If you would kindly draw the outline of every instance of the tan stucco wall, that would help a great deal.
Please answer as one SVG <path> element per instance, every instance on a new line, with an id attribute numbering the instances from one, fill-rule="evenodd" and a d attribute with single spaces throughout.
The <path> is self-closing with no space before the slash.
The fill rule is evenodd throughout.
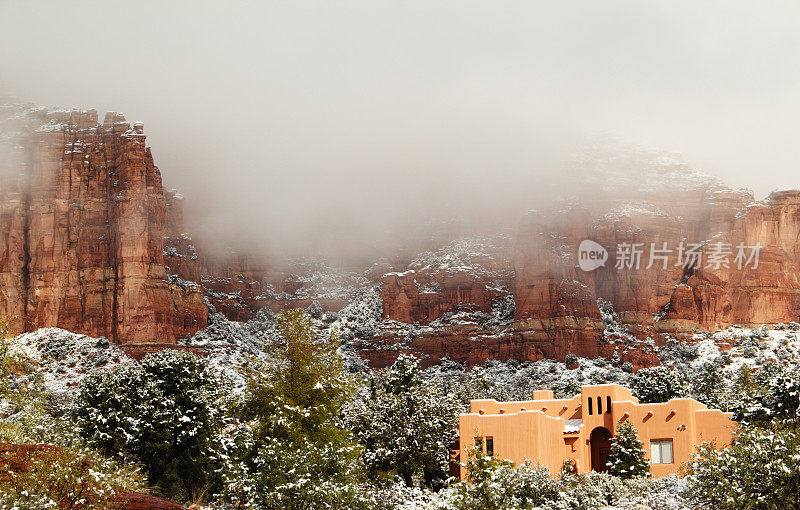
<path id="1" fill-rule="evenodd" d="M 494 456 L 510 460 L 519 465 L 528 460 L 550 468 L 551 474 L 557 475 L 565 459 L 575 459 L 580 473 L 591 469 L 589 436 L 596 427 L 604 427 L 614 434 L 618 424 L 624 421 L 631 421 L 637 430 L 648 460 L 650 456 L 650 440 L 673 440 L 673 463 L 651 465 L 651 472 L 655 477 L 679 472 L 681 465 L 687 462 L 698 444 L 704 441 L 715 441 L 719 448 L 730 444 L 735 425 L 729 415 L 716 410 L 708 410 L 706 406 L 692 399 L 674 399 L 666 403 L 654 404 L 639 404 L 629 390 L 618 385 L 583 386 L 581 394 L 569 399 L 553 399 L 550 390 L 538 390 L 531 401 L 499 402 L 492 400 L 476 400 L 471 402 L 470 413 L 462 415 L 459 419 L 461 471 L 462 480 L 466 475 L 465 463 L 473 447 L 475 437 L 494 437 Z M 583 419 L 579 432 L 564 434 L 564 427 L 566 419 Z M 601 398 L 602 414 L 597 413 L 597 397 Z M 592 398 L 592 414 L 588 415 L 588 400 Z M 607 397 L 611 398 L 611 413 L 607 412 Z"/>

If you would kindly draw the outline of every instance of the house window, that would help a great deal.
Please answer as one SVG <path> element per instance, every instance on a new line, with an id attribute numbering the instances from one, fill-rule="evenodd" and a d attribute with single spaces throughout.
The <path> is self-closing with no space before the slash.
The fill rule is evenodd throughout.
<path id="1" fill-rule="evenodd" d="M 490 456 L 493 456 L 494 452 L 493 443 L 493 437 L 487 437 L 485 438 L 486 444 L 486 454 Z"/>
<path id="2" fill-rule="evenodd" d="M 651 454 L 651 464 L 673 464 L 673 441 L 669 439 L 667 440 L 654 440 L 650 442 Z"/>
<path id="3" fill-rule="evenodd" d="M 475 437 L 474 440 L 475 446 L 475 450 L 479 451 L 483 451 L 483 438 L 481 437 Z"/>
<path id="4" fill-rule="evenodd" d="M 606 412 L 607 414 L 611 414 L 611 398 L 612 397 L 608 396 L 606 398 Z"/>
<path id="5" fill-rule="evenodd" d="M 602 406 L 602 400 L 600 396 L 598 396 L 597 399 L 597 412 L 598 414 L 602 414 L 603 413 Z"/>
<path id="6" fill-rule="evenodd" d="M 593 399 L 590 397 L 589 396 L 588 403 L 588 414 L 591 415 L 593 414 L 593 407 L 592 409 L 593 403 Z"/>

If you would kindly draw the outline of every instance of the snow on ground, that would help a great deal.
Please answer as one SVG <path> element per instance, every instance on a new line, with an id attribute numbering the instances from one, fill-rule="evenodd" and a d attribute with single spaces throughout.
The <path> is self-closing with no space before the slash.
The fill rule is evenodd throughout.
<path id="1" fill-rule="evenodd" d="M 366 277 L 362 274 L 345 270 L 328 265 L 322 262 L 311 260 L 296 260 L 293 265 L 293 274 L 287 279 L 292 280 L 297 284 L 297 289 L 293 293 L 282 292 L 276 293 L 269 284 L 261 297 L 280 300 L 301 299 L 313 299 L 317 300 L 330 299 L 354 299 L 369 283 Z"/>
<path id="2" fill-rule="evenodd" d="M 606 213 L 603 217 L 604 219 L 614 221 L 624 218 L 628 218 L 646 216 L 667 216 L 667 213 L 654 205 L 646 202 L 638 201 L 628 201 L 615 207 Z"/>
<path id="3" fill-rule="evenodd" d="M 617 360 L 573 358 L 574 368 L 569 368 L 563 363 L 550 360 L 527 362 L 490 360 L 468 372 L 461 365 L 447 361 L 426 371 L 428 378 L 481 379 L 488 383 L 487 397 L 502 399 L 524 399 L 533 390 L 546 385 L 565 397 L 578 392 L 581 385 L 614 382 L 625 384 L 630 371 L 629 367 L 621 366 Z M 745 366 L 757 368 L 767 362 L 800 359 L 800 325 L 794 323 L 787 325 L 765 326 L 753 328 L 735 326 L 715 332 L 695 333 L 692 345 L 680 343 L 658 349 L 664 365 L 682 366 L 697 374 L 709 363 L 715 364 L 731 379 Z M 27 379 L 40 376 L 47 390 L 60 394 L 73 392 L 81 380 L 95 368 L 109 369 L 134 362 L 120 347 L 112 344 L 106 338 L 94 338 L 55 328 L 46 328 L 11 339 L 12 348 L 30 360 L 34 367 L 35 374 L 21 375 L 11 384 L 19 385 Z M 278 334 L 273 313 L 265 309 L 248 322 L 234 322 L 217 313 L 211 313 L 209 327 L 178 344 L 204 349 L 211 366 L 237 389 L 242 389 L 246 382 L 239 369 L 253 357 L 268 359 L 262 344 Z M 348 342 L 354 338 L 367 338 L 380 333 L 381 328 L 389 326 L 381 321 L 380 299 L 375 288 L 369 288 L 340 312 L 315 320 L 320 334 L 326 336 L 336 329 L 343 341 L 341 352 L 353 369 L 365 368 Z M 426 327 L 418 327 L 407 332 L 410 337 L 421 333 Z"/>
<path id="4" fill-rule="evenodd" d="M 268 359 L 263 347 L 264 341 L 277 335 L 276 326 L 273 313 L 267 309 L 262 309 L 254 318 L 247 322 L 230 321 L 223 315 L 219 313 L 210 313 L 209 318 L 209 326 L 205 329 L 200 331 L 178 344 L 195 347 L 201 347 L 207 355 L 207 359 L 214 372 L 220 375 L 227 384 L 236 392 L 242 391 L 246 384 L 246 380 L 242 373 L 241 368 L 252 358 Z"/>
<path id="5" fill-rule="evenodd" d="M 800 324 L 790 323 L 789 325 L 779 324 L 772 327 L 764 326 L 753 328 L 734 326 L 716 332 L 700 333 L 693 335 L 693 339 L 696 343 L 697 358 L 691 362 L 692 368 L 697 369 L 708 363 L 723 357 L 725 361 L 724 371 L 732 374 L 740 371 L 743 366 L 755 368 L 768 361 L 783 361 L 791 359 L 800 359 Z M 721 349 L 720 346 L 730 346 L 730 349 Z"/>
<path id="6" fill-rule="evenodd" d="M 112 344 L 105 338 L 95 338 L 85 335 L 77 334 L 58 328 L 44 328 L 30 333 L 26 333 L 11 339 L 11 351 L 23 355 L 33 364 L 35 371 L 41 377 L 46 389 L 56 394 L 72 393 L 82 379 L 94 369 L 98 368 L 109 369 L 134 362 L 119 346 Z M 19 384 L 32 375 L 22 375 L 15 382 Z"/>
<path id="7" fill-rule="evenodd" d="M 468 238 L 452 242 L 434 251 L 427 251 L 418 255 L 409 265 L 410 270 L 419 272 L 431 270 L 442 272 L 467 272 L 477 276 L 496 276 L 485 266 L 491 266 L 494 261 L 494 255 L 498 250 L 499 245 L 509 242 L 505 235 L 499 234 L 493 238 L 485 237 Z"/>
<path id="8" fill-rule="evenodd" d="M 383 315 L 383 305 L 377 286 L 372 286 L 364 290 L 338 313 L 335 321 L 331 324 L 331 328 L 336 330 L 342 339 L 351 340 L 355 338 L 368 339 L 379 334 Z"/>

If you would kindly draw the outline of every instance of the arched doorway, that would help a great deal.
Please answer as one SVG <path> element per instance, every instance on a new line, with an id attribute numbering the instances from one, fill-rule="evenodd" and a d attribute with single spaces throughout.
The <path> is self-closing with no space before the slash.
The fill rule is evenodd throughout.
<path id="1" fill-rule="evenodd" d="M 597 427 L 591 432 L 590 439 L 590 444 L 591 466 L 592 470 L 598 472 L 607 472 L 606 464 L 610 450 L 612 434 L 606 427 Z"/>

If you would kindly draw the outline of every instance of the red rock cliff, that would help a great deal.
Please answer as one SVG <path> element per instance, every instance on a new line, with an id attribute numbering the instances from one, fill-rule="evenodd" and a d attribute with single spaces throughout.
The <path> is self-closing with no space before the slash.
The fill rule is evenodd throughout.
<path id="1" fill-rule="evenodd" d="M 757 203 L 749 192 L 730 190 L 720 183 L 660 154 L 623 158 L 592 154 L 587 163 L 599 167 L 582 176 L 573 196 L 562 197 L 546 208 L 510 220 L 507 231 L 480 241 L 457 239 L 445 247 L 430 240 L 411 240 L 431 251 L 338 273 L 313 262 L 286 267 L 244 253 L 215 258 L 198 250 L 183 227 L 182 196 L 164 189 L 140 124 L 131 125 L 120 115 L 109 113 L 100 125 L 95 111 L 56 111 L 16 106 L 0 106 L 0 315 L 19 316 L 18 329 L 56 326 L 128 344 L 168 344 L 207 325 L 206 300 L 231 320 L 246 320 L 265 307 L 275 310 L 319 304 L 322 310 L 339 311 L 371 289 L 375 296 L 356 309 L 369 317 L 350 317 L 352 343 L 377 366 L 389 364 L 402 350 L 422 354 L 428 364 L 445 357 L 474 364 L 489 359 L 563 359 L 569 352 L 588 357 L 616 355 L 640 365 L 653 359 L 646 346 L 702 328 L 796 321 L 800 312 L 800 191 L 780 191 Z M 761 246 L 758 267 L 737 268 L 731 253 L 728 266 L 683 267 L 672 252 L 668 265 L 648 263 L 650 243 L 675 250 L 682 243 L 702 243 L 705 258 L 714 244 Z M 608 264 L 590 273 L 579 269 L 577 247 L 583 239 L 592 239 L 610 250 Z M 615 248 L 622 243 L 638 243 L 646 249 L 638 268 L 615 268 Z M 600 303 L 613 307 L 626 336 L 606 331 L 608 315 Z"/>
<path id="2" fill-rule="evenodd" d="M 0 112 L 3 151 L 0 175 L 0 315 L 18 317 L 17 330 L 54 326 L 95 336 L 105 336 L 122 344 L 168 343 L 206 326 L 207 313 L 199 287 L 170 284 L 167 278 L 163 257 L 166 204 L 159 170 L 154 164 L 141 124 L 130 125 L 122 115 L 109 113 L 100 125 L 95 111 L 57 111 L 6 105 Z"/>
<path id="3" fill-rule="evenodd" d="M 797 322 L 800 315 L 800 190 L 778 191 L 762 202 L 755 202 L 751 192 L 730 190 L 715 179 L 696 173 L 683 164 L 656 156 L 635 161 L 611 161 L 596 182 L 576 187 L 575 195 L 525 216 L 514 231 L 510 257 L 498 257 L 488 275 L 503 275 L 515 303 L 514 321 L 489 327 L 479 321 L 429 325 L 445 311 L 467 304 L 487 313 L 499 297 L 472 271 L 441 271 L 412 264 L 380 279 L 384 318 L 420 325 L 413 336 L 390 325 L 379 338 L 362 342 L 363 351 L 379 366 L 391 363 L 399 349 L 423 353 L 429 362 L 445 356 L 475 364 L 489 358 L 539 359 L 543 357 L 561 359 L 570 352 L 587 357 L 619 355 L 641 365 L 653 359 L 646 342 L 638 345 L 631 339 L 648 340 L 660 345 L 670 337 L 685 338 L 695 329 L 717 329 L 736 324 L 751 325 Z M 579 243 L 589 238 L 609 250 L 607 265 L 590 272 L 580 270 L 577 257 Z M 620 325 L 630 333 L 622 343 L 607 333 L 598 301 L 609 303 L 618 314 Z M 637 244 L 644 250 L 638 267 L 616 267 L 616 247 L 622 243 Z M 680 243 L 702 244 L 699 267 L 687 268 L 677 260 Z M 735 259 L 738 245 L 761 246 L 757 267 L 752 262 L 739 268 Z M 658 258 L 650 265 L 650 244 L 672 250 L 665 268 Z M 711 265 L 711 253 L 719 242 L 730 251 L 723 266 Z M 473 269 L 482 265 L 469 263 Z"/>

